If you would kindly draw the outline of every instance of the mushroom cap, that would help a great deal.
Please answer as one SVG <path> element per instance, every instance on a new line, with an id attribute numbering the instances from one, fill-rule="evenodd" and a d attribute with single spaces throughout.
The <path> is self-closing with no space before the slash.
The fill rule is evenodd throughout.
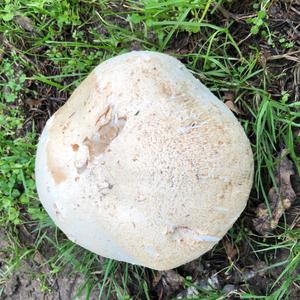
<path id="1" fill-rule="evenodd" d="M 166 54 L 144 51 L 137 51 L 117 56 L 99 64 L 76 89 L 67 102 L 48 121 L 39 140 L 36 161 L 36 180 L 39 197 L 44 207 L 59 228 L 74 242 L 100 255 L 114 259 L 161 270 L 171 269 L 195 259 L 209 250 L 223 237 L 237 219 L 245 207 L 253 181 L 253 157 L 249 142 L 241 126 L 231 111 L 191 74 L 181 62 Z"/>

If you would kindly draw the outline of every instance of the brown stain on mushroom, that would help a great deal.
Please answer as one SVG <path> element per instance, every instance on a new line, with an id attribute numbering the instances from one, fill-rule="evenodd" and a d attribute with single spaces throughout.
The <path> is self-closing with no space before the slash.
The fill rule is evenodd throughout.
<path id="1" fill-rule="evenodd" d="M 97 156 L 105 152 L 112 141 L 119 135 L 120 131 L 124 128 L 127 118 L 126 116 L 119 116 L 113 111 L 113 107 L 109 104 L 104 110 L 97 119 L 95 123 L 96 129 L 96 133 L 89 137 L 85 137 L 82 143 L 88 147 L 89 155 L 89 160 L 91 161 Z"/>
<path id="2" fill-rule="evenodd" d="M 67 178 L 66 174 L 61 170 L 63 169 L 59 167 L 61 166 L 58 166 L 52 154 L 51 147 L 51 145 L 47 147 L 47 166 L 52 176 L 52 177 L 56 184 L 59 184 L 66 180 Z"/>
<path id="3" fill-rule="evenodd" d="M 72 144 L 71 147 L 72 145 L 72 149 L 75 153 L 76 152 L 79 150 L 79 145 L 77 144 Z"/>
<path id="4" fill-rule="evenodd" d="M 162 82 L 160 84 L 160 90 L 161 94 L 165 95 L 170 97 L 171 96 L 173 95 L 172 88 L 171 90 L 170 84 L 169 84 Z"/>
<path id="5" fill-rule="evenodd" d="M 49 130 L 48 135 L 49 135 L 48 139 L 48 143 L 46 147 L 46 155 L 47 159 L 46 161 L 47 167 L 55 183 L 55 184 L 59 184 L 63 182 L 67 179 L 67 175 L 64 171 L 65 169 L 64 165 L 61 165 L 58 160 L 58 154 L 59 150 L 58 149 L 57 144 L 60 144 L 60 136 L 64 134 L 64 128 L 60 129 L 63 125 L 65 127 L 65 123 L 61 120 L 60 120 L 62 115 L 64 111 L 66 111 L 65 107 L 61 107 L 54 115 L 56 120 L 56 122 Z M 54 133 L 57 129 L 60 133 L 60 135 L 58 135 Z"/>
<path id="6" fill-rule="evenodd" d="M 73 93 L 66 104 L 61 107 L 54 115 L 54 120 L 52 125 L 48 130 L 48 143 L 46 148 L 47 164 L 48 169 L 56 185 L 63 182 L 69 178 L 67 173 L 68 167 L 62 159 L 61 156 L 62 151 L 64 151 L 64 147 L 65 133 L 67 133 L 71 126 L 76 122 L 78 118 L 78 114 L 76 113 L 78 109 L 78 103 L 77 98 L 85 99 L 85 102 L 89 103 L 90 99 L 93 95 L 97 78 L 93 71 L 80 85 Z M 72 149 L 75 153 L 79 149 L 79 145 L 75 144 L 71 144 Z M 77 136 L 80 136 L 79 132 Z"/>

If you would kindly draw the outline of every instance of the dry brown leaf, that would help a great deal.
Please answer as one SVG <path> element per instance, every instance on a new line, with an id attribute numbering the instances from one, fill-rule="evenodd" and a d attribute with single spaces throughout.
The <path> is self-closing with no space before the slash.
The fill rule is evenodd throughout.
<path id="1" fill-rule="evenodd" d="M 223 94 L 225 95 L 222 97 L 225 104 L 230 110 L 239 115 L 244 115 L 244 114 L 240 109 L 234 102 L 234 99 L 235 97 L 233 93 L 229 91 L 227 91 Z"/>
<path id="2" fill-rule="evenodd" d="M 230 110 L 239 115 L 243 115 L 244 113 L 235 105 L 233 101 L 226 101 L 225 104 Z"/>
<path id="3" fill-rule="evenodd" d="M 284 151 L 282 151 L 280 156 L 281 160 L 275 174 L 278 190 L 278 192 L 275 187 L 271 188 L 268 194 L 269 203 L 271 212 L 271 216 L 265 204 L 263 203 L 258 206 L 256 210 L 256 214 L 257 218 L 253 219 L 253 223 L 256 231 L 261 234 L 264 235 L 270 232 L 276 228 L 281 217 L 285 211 L 285 210 L 289 209 L 296 198 L 296 194 L 292 187 L 291 180 L 291 176 L 295 174 L 292 162 L 285 156 L 283 156 Z"/>
<path id="4" fill-rule="evenodd" d="M 15 23 L 19 25 L 22 28 L 27 31 L 32 32 L 36 31 L 36 30 L 32 21 L 29 17 L 20 15 L 18 15 L 14 17 L 14 19 Z"/>
<path id="5" fill-rule="evenodd" d="M 42 103 L 42 100 L 40 99 L 26 99 L 24 102 L 28 105 L 30 109 L 37 107 Z"/>
<path id="6" fill-rule="evenodd" d="M 224 102 L 230 101 L 233 102 L 235 97 L 234 98 L 234 94 L 233 93 L 229 91 L 225 91 L 223 97 L 222 97 Z"/>
<path id="7" fill-rule="evenodd" d="M 228 258 L 230 258 L 230 260 L 233 260 L 237 253 L 237 249 L 233 246 L 231 242 L 227 240 L 226 239 L 223 243 L 224 248 Z"/>
<path id="8" fill-rule="evenodd" d="M 286 216 L 287 223 L 288 223 L 290 228 L 292 229 L 296 228 L 300 228 L 300 206 L 294 205 L 293 206 L 287 213 Z"/>
<path id="9" fill-rule="evenodd" d="M 177 272 L 173 270 L 170 270 L 166 271 L 158 272 L 157 274 L 154 278 L 152 283 L 159 296 L 159 299 L 163 299 L 173 294 L 180 289 L 184 281 L 184 278 L 177 273 Z"/>

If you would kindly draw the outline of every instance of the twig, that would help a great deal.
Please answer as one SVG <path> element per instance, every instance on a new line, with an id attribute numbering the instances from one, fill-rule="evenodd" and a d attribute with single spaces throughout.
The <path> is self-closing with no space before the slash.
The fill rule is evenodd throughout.
<path id="1" fill-rule="evenodd" d="M 274 55 L 266 58 L 266 60 L 274 60 L 285 59 L 297 62 L 300 62 L 300 57 L 296 56 L 292 56 L 292 55 L 300 53 L 300 50 L 296 50 L 298 51 L 295 51 L 279 55 Z"/>

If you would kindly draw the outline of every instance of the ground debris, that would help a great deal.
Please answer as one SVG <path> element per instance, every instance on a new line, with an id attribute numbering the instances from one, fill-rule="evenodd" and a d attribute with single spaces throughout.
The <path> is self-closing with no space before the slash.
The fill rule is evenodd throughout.
<path id="1" fill-rule="evenodd" d="M 193 277 L 197 277 L 202 276 L 204 271 L 204 267 L 200 259 L 196 259 L 180 267 L 183 273 L 186 274 L 192 275 Z"/>
<path id="2" fill-rule="evenodd" d="M 244 115 L 244 114 L 241 110 L 234 102 L 234 97 L 235 97 L 233 93 L 228 91 L 227 90 L 224 94 L 224 96 L 222 97 L 225 104 L 231 111 L 238 115 Z"/>
<path id="3" fill-rule="evenodd" d="M 184 281 L 184 278 L 177 273 L 177 272 L 173 270 L 168 270 L 170 271 L 166 271 L 158 272 L 157 274 L 154 278 L 152 284 L 158 295 L 158 299 L 165 299 L 165 297 L 168 297 L 172 295 L 181 288 Z"/>
<path id="4" fill-rule="evenodd" d="M 215 273 L 210 276 L 204 276 L 200 279 L 195 281 L 192 286 L 188 287 L 188 288 L 183 290 L 179 293 L 177 294 L 176 299 L 200 299 L 195 296 L 199 295 L 199 291 L 207 292 L 220 290 L 221 288 L 221 284 L 219 278 L 219 277 L 216 271 L 213 272 Z"/>
<path id="5" fill-rule="evenodd" d="M 211 276 L 206 278 L 200 279 L 197 283 L 197 287 L 198 285 L 199 289 L 206 291 L 219 290 L 221 287 L 219 280 L 219 278 L 217 274 L 216 273 Z"/>
<path id="6" fill-rule="evenodd" d="M 30 260 L 22 261 L 20 266 L 5 283 L 3 288 L 3 292 L 0 296 L 1 300 L 25 300 L 29 299 L 58 300 L 56 299 L 67 300 L 72 299 L 83 300 L 87 299 L 87 292 L 85 286 L 85 277 L 81 274 L 77 274 L 68 266 L 57 275 L 50 275 L 50 273 L 44 273 L 35 268 Z M 95 288 L 92 292 L 89 299 L 98 299 L 99 289 Z M 48 274 L 45 281 L 44 274 Z"/>
<path id="7" fill-rule="evenodd" d="M 223 288 L 222 290 L 227 296 L 237 290 L 236 286 L 232 284 L 226 284 Z"/>
<path id="8" fill-rule="evenodd" d="M 200 299 L 196 297 L 200 294 L 199 293 L 198 291 L 195 287 L 191 286 L 186 289 L 185 289 L 178 294 L 177 293 L 176 299 Z"/>
<path id="9" fill-rule="evenodd" d="M 14 22 L 20 26 L 22 28 L 27 31 L 32 32 L 36 32 L 36 28 L 34 26 L 33 22 L 29 17 L 21 15 L 18 15 L 14 17 Z"/>
<path id="10" fill-rule="evenodd" d="M 269 205 L 270 203 L 271 216 L 265 203 L 259 205 L 256 210 L 256 217 L 253 221 L 254 227 L 257 232 L 263 235 L 266 235 L 277 227 L 279 220 L 285 211 L 285 210 L 289 209 L 296 198 L 296 194 L 292 187 L 291 180 L 291 176 L 295 174 L 292 161 L 291 161 L 285 156 L 283 156 L 284 152 L 283 150 L 280 155 L 281 160 L 276 171 L 275 176 L 277 187 L 272 187 L 268 193 Z"/>
<path id="11" fill-rule="evenodd" d="M 226 240 L 224 240 L 223 245 L 228 258 L 231 260 L 233 260 L 237 254 L 238 252 L 235 246 L 230 241 Z"/>
<path id="12" fill-rule="evenodd" d="M 32 109 L 40 106 L 41 105 L 43 100 L 41 99 L 33 99 L 27 98 L 29 99 L 24 100 L 25 104 L 29 106 L 30 109 Z"/>
<path id="13" fill-rule="evenodd" d="M 225 104 L 230 110 L 238 115 L 244 115 L 244 114 L 236 105 L 233 101 L 226 101 Z"/>

